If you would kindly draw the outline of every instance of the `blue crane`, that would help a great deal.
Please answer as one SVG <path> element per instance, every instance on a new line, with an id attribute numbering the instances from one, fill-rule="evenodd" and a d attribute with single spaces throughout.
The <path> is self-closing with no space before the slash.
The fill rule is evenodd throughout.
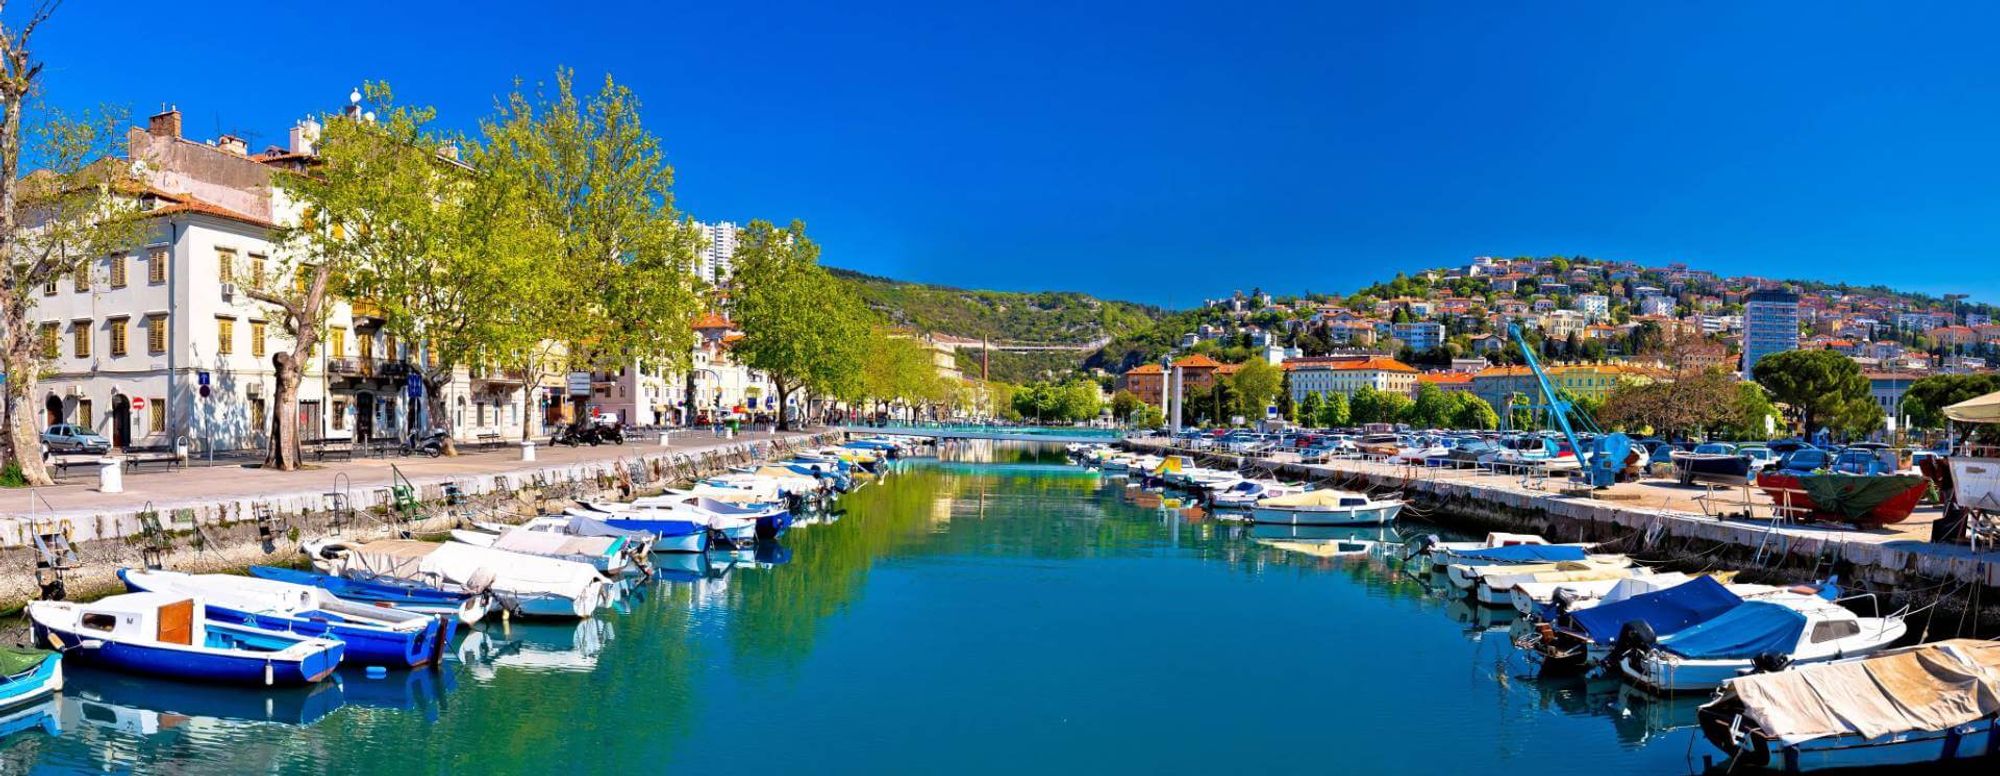
<path id="1" fill-rule="evenodd" d="M 1550 414 L 1575 453 L 1581 466 L 1580 476 L 1595 488 L 1607 487 L 1617 482 L 1617 476 L 1631 450 L 1631 440 L 1621 433 L 1604 433 L 1588 415 L 1578 410 L 1558 393 L 1517 324 L 1509 322 L 1508 327 L 1509 334 L 1521 350 L 1527 365 L 1536 377 Z M 1587 458 L 1571 421 L 1572 414 L 1587 431 L 1594 434 L 1594 442 Z"/>

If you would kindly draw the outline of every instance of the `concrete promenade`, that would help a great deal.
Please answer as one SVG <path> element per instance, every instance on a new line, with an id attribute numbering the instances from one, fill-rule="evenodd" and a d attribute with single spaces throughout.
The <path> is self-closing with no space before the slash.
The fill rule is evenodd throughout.
<path id="1" fill-rule="evenodd" d="M 21 545 L 24 538 L 20 530 L 29 520 L 69 520 L 78 532 L 74 540 L 121 536 L 129 532 L 97 531 L 92 518 L 154 510 L 165 520 L 171 511 L 193 509 L 204 513 L 252 503 L 267 504 L 284 513 L 325 509 L 329 493 L 343 492 L 358 510 L 383 503 L 396 471 L 421 490 L 433 493 L 446 482 L 456 484 L 469 495 L 511 490 L 539 479 L 546 482 L 571 481 L 616 471 L 619 466 L 658 460 L 679 461 L 718 451 L 737 452 L 779 441 L 800 442 L 816 433 L 744 432 L 733 438 L 721 438 L 706 430 L 672 432 L 665 447 L 655 438 L 618 445 L 558 447 L 537 443 L 535 461 L 522 461 L 518 442 L 467 451 L 457 457 L 357 457 L 349 461 L 310 462 L 310 468 L 290 473 L 260 469 L 254 459 L 191 461 L 185 469 L 148 468 L 124 474 L 123 493 L 99 493 L 95 467 L 73 467 L 57 486 L 0 492 L 0 547 Z"/>
<path id="2" fill-rule="evenodd" d="M 1561 540 L 1595 540 L 1634 537 L 1639 546 L 1622 548 L 1633 551 L 1704 544 L 1758 566 L 1773 567 L 1786 562 L 1835 568 L 1844 563 L 1863 580 L 1895 589 L 1923 581 L 1953 581 L 2000 587 L 2000 550 L 1928 541 L 1932 523 L 1940 516 L 1935 505 L 1922 508 L 1904 522 L 1873 530 L 1775 519 L 1770 499 L 1756 490 L 1690 487 L 1663 478 L 1626 483 L 1585 495 L 1567 491 L 1568 484 L 1559 478 L 1540 480 L 1478 471 L 1419 467 L 1363 460 L 1342 460 L 1306 465 L 1289 455 L 1249 459 L 1248 467 L 1275 469 L 1281 477 L 1352 484 L 1402 492 L 1428 508 L 1499 518 Z M 1209 451 L 1181 452 L 1202 458 L 1238 462 L 1243 457 Z M 1164 442 L 1136 439 L 1127 445 L 1159 453 Z"/>

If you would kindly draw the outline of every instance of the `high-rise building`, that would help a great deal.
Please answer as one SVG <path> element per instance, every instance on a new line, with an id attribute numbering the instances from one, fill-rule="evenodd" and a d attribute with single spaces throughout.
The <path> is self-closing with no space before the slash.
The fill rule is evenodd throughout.
<path id="1" fill-rule="evenodd" d="M 727 281 L 733 273 L 733 257 L 737 247 L 740 230 L 734 223 L 725 221 L 713 224 L 697 223 L 705 243 L 697 261 L 697 272 L 703 280 L 719 285 Z"/>
<path id="2" fill-rule="evenodd" d="M 1745 379 L 1751 379 L 1754 365 L 1764 356 L 1797 349 L 1799 337 L 1799 294 L 1784 289 L 1768 288 L 1752 292 L 1745 300 L 1742 368 Z"/>

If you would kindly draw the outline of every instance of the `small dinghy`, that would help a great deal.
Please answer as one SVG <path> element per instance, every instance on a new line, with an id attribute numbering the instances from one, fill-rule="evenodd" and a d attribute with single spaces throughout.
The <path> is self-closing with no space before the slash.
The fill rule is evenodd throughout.
<path id="1" fill-rule="evenodd" d="M 630 568 L 631 562 L 627 552 L 628 539 L 621 537 L 568 536 L 564 534 L 513 528 L 497 533 L 459 529 L 450 530 L 451 540 L 469 545 L 587 564 L 606 575 L 621 575 Z"/>
<path id="2" fill-rule="evenodd" d="M 1219 509 L 1249 509 L 1262 499 L 1291 495 L 1306 492 L 1309 488 L 1298 485 L 1289 485 L 1272 480 L 1254 479 L 1243 479 L 1225 489 L 1211 493 L 1210 502 L 1213 507 Z"/>
<path id="3" fill-rule="evenodd" d="M 1455 554 L 1480 551 L 1520 545 L 1550 545 L 1548 541 L 1539 535 L 1499 532 L 1491 532 L 1481 541 L 1442 542 L 1436 534 L 1428 534 L 1413 541 L 1407 556 L 1413 558 L 1419 555 L 1428 556 L 1434 568 L 1441 569 L 1455 561 Z"/>
<path id="4" fill-rule="evenodd" d="M 332 675 L 344 656 L 345 645 L 339 641 L 207 620 L 200 600 L 170 593 L 127 593 L 86 604 L 37 600 L 27 606 L 37 644 L 63 651 L 65 658 L 113 670 L 197 682 L 275 685 L 311 684 Z"/>
<path id="5" fill-rule="evenodd" d="M 465 625 L 472 625 L 483 619 L 492 607 L 491 595 L 458 591 L 446 591 L 400 580 L 371 580 L 353 579 L 311 571 L 269 566 L 250 566 L 249 571 L 253 577 L 320 588 L 348 601 L 392 608 L 419 614 L 452 616 Z"/>
<path id="6" fill-rule="evenodd" d="M 346 601 L 320 587 L 264 579 L 215 574 L 193 575 L 171 571 L 120 569 L 117 576 L 133 591 L 174 594 L 202 600 L 208 620 L 338 640 L 347 645 L 345 659 L 356 664 L 414 668 L 439 659 L 458 626 L 456 619 Z"/>
<path id="7" fill-rule="evenodd" d="M 1260 523 L 1291 525 L 1351 526 L 1383 525 L 1392 521 L 1403 507 L 1402 501 L 1378 500 L 1362 494 L 1337 490 L 1317 490 L 1258 500 L 1252 512 L 1252 521 Z"/>
<path id="8" fill-rule="evenodd" d="M 1550 560 L 1518 563 L 1478 562 L 1455 562 L 1446 567 L 1447 577 L 1455 588 L 1466 591 L 1475 591 L 1487 575 L 1518 575 L 1562 571 L 1571 572 L 1627 568 L 1632 565 L 1631 559 L 1623 555 L 1612 554 L 1592 555 L 1577 547 L 1548 546 L 1505 548 L 1509 550 L 1530 549 L 1549 551 L 1535 554 L 1550 557 Z"/>
<path id="9" fill-rule="evenodd" d="M 0 647 L 0 711 L 15 709 L 45 700 L 63 688 L 63 678 L 60 653 L 50 650 L 14 647 Z"/>
<path id="10" fill-rule="evenodd" d="M 1525 584 L 1557 587 L 1574 584 L 1603 583 L 1607 589 L 1618 581 L 1646 571 L 1629 565 L 1620 566 L 1610 564 L 1598 565 L 1586 561 L 1576 564 L 1557 564 L 1557 568 L 1512 572 L 1499 571 L 1482 575 L 1473 590 L 1475 598 L 1481 605 L 1514 607 L 1514 596 L 1517 586 Z"/>
<path id="11" fill-rule="evenodd" d="M 614 587 L 597 570 L 585 564 L 456 543 L 437 543 L 409 540 L 383 540 L 355 546 L 336 542 L 308 542 L 305 547 L 317 567 L 329 573 L 364 579 L 399 579 L 464 592 L 488 591 L 514 616 L 585 618 L 613 602 Z"/>
<path id="12" fill-rule="evenodd" d="M 1717 697 L 1697 710 L 1702 737 L 1729 756 L 1732 767 L 1780 769 L 1790 773 L 1827 769 L 1862 769 L 1949 763 L 1989 756 L 2000 748 L 2000 643 L 1967 639 L 1956 639 L 1889 651 L 1863 658 L 1802 666 L 1793 670 L 1744 676 L 1725 681 Z"/>
<path id="13" fill-rule="evenodd" d="M 609 537 L 626 539 L 627 555 L 632 558 L 634 563 L 639 563 L 652 552 L 655 535 L 649 532 L 616 528 L 595 517 L 566 514 L 539 516 L 517 526 L 493 523 L 474 523 L 492 534 L 501 534 L 513 529 L 518 529 L 566 536 L 587 537 Z"/>

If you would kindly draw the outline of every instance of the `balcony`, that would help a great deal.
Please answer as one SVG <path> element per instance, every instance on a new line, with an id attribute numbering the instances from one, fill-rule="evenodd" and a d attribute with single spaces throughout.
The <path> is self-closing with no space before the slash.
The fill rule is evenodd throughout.
<path id="1" fill-rule="evenodd" d="M 348 357 L 328 359 L 328 372 L 333 375 L 352 377 L 377 378 L 401 378 L 410 372 L 409 364 L 401 359 L 395 359 L 368 357 Z"/>
<path id="2" fill-rule="evenodd" d="M 513 384 L 517 385 L 525 383 L 526 378 L 523 370 L 515 368 L 480 367 L 471 371 L 472 379 L 489 383 Z"/>

